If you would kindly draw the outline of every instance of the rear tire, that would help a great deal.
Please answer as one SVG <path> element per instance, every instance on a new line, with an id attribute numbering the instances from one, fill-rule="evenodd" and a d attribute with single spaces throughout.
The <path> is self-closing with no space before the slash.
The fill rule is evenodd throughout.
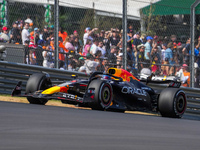
<path id="1" fill-rule="evenodd" d="M 36 73 L 32 75 L 31 75 L 27 82 L 26 89 L 26 94 L 34 93 L 36 91 L 40 90 L 44 90 L 52 86 L 50 79 L 49 80 L 48 74 L 40 73 Z M 35 98 L 31 97 L 27 97 L 27 100 L 32 104 L 36 104 L 45 105 L 48 101 L 47 99 Z"/>
<path id="2" fill-rule="evenodd" d="M 95 110 L 103 110 L 109 108 L 112 102 L 113 95 L 112 86 L 111 87 L 110 83 L 106 82 L 107 81 L 97 79 L 97 80 L 90 81 L 92 82 L 89 84 L 88 89 L 94 88 L 95 90 L 94 98 L 94 102 L 90 104 L 90 107 Z"/>
<path id="3" fill-rule="evenodd" d="M 187 104 L 186 97 L 184 91 L 176 88 L 165 88 L 161 93 L 159 97 L 158 105 L 158 109 L 159 109 L 161 115 L 164 117 L 181 118 L 184 113 L 186 109 Z"/>

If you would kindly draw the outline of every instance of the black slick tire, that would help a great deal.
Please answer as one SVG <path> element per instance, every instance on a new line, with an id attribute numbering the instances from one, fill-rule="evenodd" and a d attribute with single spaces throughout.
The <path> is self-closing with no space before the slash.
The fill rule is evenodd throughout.
<path id="1" fill-rule="evenodd" d="M 181 118 L 184 113 L 186 109 L 187 104 L 186 97 L 184 91 L 177 88 L 165 88 L 161 93 L 159 97 L 158 106 L 159 111 L 162 116 L 165 117 L 177 118 Z"/>
<path id="2" fill-rule="evenodd" d="M 40 90 L 44 90 L 50 87 L 51 86 L 51 82 L 49 78 L 45 75 L 47 74 L 41 73 L 36 73 L 32 75 L 31 75 L 27 82 L 26 87 L 26 94 L 34 93 L 36 91 Z M 49 100 L 45 99 L 30 97 L 28 95 L 27 100 L 32 104 L 36 104 L 45 105 L 48 101 Z"/>

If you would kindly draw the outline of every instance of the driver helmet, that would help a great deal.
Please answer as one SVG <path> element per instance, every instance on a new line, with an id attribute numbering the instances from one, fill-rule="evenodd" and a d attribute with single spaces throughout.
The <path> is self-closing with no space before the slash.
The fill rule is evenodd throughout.
<path id="1" fill-rule="evenodd" d="M 111 77 L 108 75 L 103 75 L 102 78 L 107 80 L 111 80 Z"/>

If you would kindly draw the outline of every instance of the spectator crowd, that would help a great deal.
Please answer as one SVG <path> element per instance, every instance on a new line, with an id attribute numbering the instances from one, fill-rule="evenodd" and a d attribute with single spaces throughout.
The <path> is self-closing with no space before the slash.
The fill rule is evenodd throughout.
<path id="1" fill-rule="evenodd" d="M 90 73 L 97 71 L 106 72 L 109 67 L 113 67 L 122 68 L 123 52 L 122 37 L 123 31 L 116 28 L 112 28 L 107 31 L 94 28 L 86 27 L 84 33 L 83 38 L 79 36 L 79 34 L 76 29 L 72 34 L 69 34 L 59 27 L 59 67 L 60 69 Z M 147 73 L 152 72 L 156 74 L 156 75 L 173 76 L 181 72 L 189 78 L 185 81 L 184 86 L 189 86 L 189 81 L 190 71 L 188 67 L 191 53 L 190 48 L 190 38 L 188 38 L 186 42 L 178 41 L 176 35 L 172 35 L 169 37 L 163 37 L 155 35 L 151 36 L 134 31 L 133 26 L 129 24 L 127 32 L 127 70 L 135 74 L 138 73 Z M 54 26 L 44 26 L 43 30 L 33 26 L 33 21 L 32 21 L 29 16 L 26 20 L 19 20 L 14 22 L 11 29 L 5 26 L 0 28 L 0 41 L 3 42 L 18 44 L 23 44 L 25 50 L 24 63 L 33 65 L 37 65 L 52 68 L 54 68 L 55 59 L 54 48 Z M 195 67 L 200 66 L 199 52 L 200 44 L 200 36 L 195 44 Z"/>

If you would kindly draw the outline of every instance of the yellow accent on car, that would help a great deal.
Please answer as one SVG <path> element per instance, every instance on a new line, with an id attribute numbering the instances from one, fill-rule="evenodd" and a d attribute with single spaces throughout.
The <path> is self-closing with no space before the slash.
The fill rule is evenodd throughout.
<path id="1" fill-rule="evenodd" d="M 167 80 L 166 79 L 166 76 L 165 75 L 163 81 Z"/>
<path id="2" fill-rule="evenodd" d="M 57 92 L 60 92 L 60 87 L 56 86 L 55 86 L 53 87 L 52 87 L 43 91 L 42 94 L 53 94 Z"/>

